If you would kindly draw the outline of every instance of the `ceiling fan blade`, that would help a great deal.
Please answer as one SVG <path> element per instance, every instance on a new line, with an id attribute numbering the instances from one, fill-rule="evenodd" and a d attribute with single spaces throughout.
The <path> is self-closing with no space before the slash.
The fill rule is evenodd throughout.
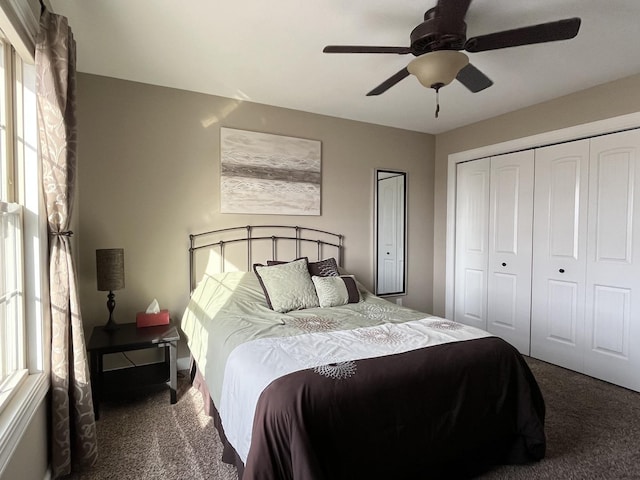
<path id="1" fill-rule="evenodd" d="M 456 78 L 461 83 L 469 90 L 474 93 L 481 91 L 493 85 L 493 82 L 483 73 L 470 63 L 461 69 Z"/>
<path id="2" fill-rule="evenodd" d="M 323 50 L 324 53 L 380 53 L 403 54 L 411 53 L 410 48 L 406 47 L 375 46 L 356 46 L 334 45 L 328 45 Z"/>
<path id="3" fill-rule="evenodd" d="M 567 19 L 510 30 L 475 37 L 467 40 L 464 49 L 469 52 L 479 52 L 510 47 L 570 39 L 577 35 L 581 22 L 580 18 L 575 17 Z"/>
<path id="4" fill-rule="evenodd" d="M 471 0 L 438 0 L 436 7 L 438 14 L 441 18 L 440 23 L 443 32 L 453 32 L 458 31 L 462 22 L 463 22 L 469 7 Z"/>
<path id="5" fill-rule="evenodd" d="M 406 67 L 405 67 L 389 78 L 383 82 L 378 86 L 369 92 L 368 91 L 367 96 L 372 96 L 379 95 L 387 90 L 408 76 L 409 72 Z"/>

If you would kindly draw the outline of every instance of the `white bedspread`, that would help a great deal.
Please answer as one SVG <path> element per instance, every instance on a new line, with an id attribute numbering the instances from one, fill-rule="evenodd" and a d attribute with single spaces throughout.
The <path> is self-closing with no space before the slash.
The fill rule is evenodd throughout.
<path id="1" fill-rule="evenodd" d="M 262 338 L 239 345 L 230 354 L 225 367 L 219 412 L 226 436 L 245 464 L 249 452 L 254 414 L 260 394 L 271 382 L 280 377 L 301 370 L 323 366 L 332 363 L 346 362 L 400 353 L 429 346 L 490 336 L 487 332 L 468 326 L 447 321 L 437 317 L 431 317 L 397 324 L 389 323 L 377 326 L 337 331 L 305 334 L 287 338 Z"/>

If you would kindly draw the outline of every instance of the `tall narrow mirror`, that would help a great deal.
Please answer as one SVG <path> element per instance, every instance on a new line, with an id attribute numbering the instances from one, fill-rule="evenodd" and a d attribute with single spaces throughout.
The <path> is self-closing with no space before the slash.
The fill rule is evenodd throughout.
<path id="1" fill-rule="evenodd" d="M 375 295 L 385 296 L 406 294 L 406 173 L 401 171 L 383 170 L 375 170 Z"/>

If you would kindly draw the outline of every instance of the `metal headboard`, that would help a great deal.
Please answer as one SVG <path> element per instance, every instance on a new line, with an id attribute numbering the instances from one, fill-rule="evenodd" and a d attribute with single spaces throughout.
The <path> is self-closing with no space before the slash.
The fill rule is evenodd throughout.
<path id="1" fill-rule="evenodd" d="M 189 261 L 190 285 L 190 292 L 194 289 L 197 283 L 195 267 L 195 252 L 204 249 L 218 248 L 220 258 L 223 271 L 224 271 L 225 245 L 246 242 L 247 262 L 247 271 L 251 271 L 254 262 L 252 256 L 252 242 L 257 241 L 271 240 L 272 260 L 277 260 L 277 245 L 279 241 L 295 241 L 295 248 L 296 258 L 301 257 L 302 245 L 307 244 L 317 244 L 317 260 L 322 260 L 324 247 L 334 247 L 337 251 L 336 260 L 339 266 L 343 266 L 343 235 L 307 227 L 284 225 L 258 225 L 254 226 L 248 225 L 214 230 L 196 234 L 190 234 Z M 285 234 L 271 235 L 257 234 L 266 230 L 276 230 Z M 218 238 L 222 235 L 228 236 L 236 231 L 238 236 L 232 236 L 223 240 Z M 323 235 L 332 241 L 319 238 Z M 290 230 L 291 236 L 287 234 Z"/>

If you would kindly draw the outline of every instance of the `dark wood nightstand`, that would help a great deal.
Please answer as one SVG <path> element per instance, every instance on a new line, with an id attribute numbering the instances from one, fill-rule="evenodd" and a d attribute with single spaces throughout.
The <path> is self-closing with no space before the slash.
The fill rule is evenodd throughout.
<path id="1" fill-rule="evenodd" d="M 180 337 L 177 327 L 171 323 L 167 325 L 137 328 L 136 323 L 118 324 L 118 328 L 113 331 L 107 331 L 101 326 L 94 327 L 87 349 L 90 353 L 91 365 L 91 380 L 95 419 L 99 420 L 99 410 L 100 400 L 106 394 L 136 389 L 143 386 L 166 383 L 170 390 L 170 404 L 176 403 L 177 376 L 177 343 Z M 152 348 L 161 348 L 164 347 L 165 361 L 148 365 L 136 366 L 115 370 L 103 371 L 103 355 Z"/>

